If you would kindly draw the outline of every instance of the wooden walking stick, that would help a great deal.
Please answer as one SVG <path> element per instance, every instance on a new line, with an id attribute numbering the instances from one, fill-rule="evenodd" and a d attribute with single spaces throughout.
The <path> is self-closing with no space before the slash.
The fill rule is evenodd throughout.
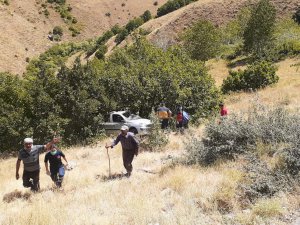
<path id="1" fill-rule="evenodd" d="M 106 143 L 106 147 L 105 145 L 107 152 L 107 153 L 109 164 L 109 179 L 111 176 L 111 169 L 110 162 L 110 158 L 108 150 L 109 147 Z"/>

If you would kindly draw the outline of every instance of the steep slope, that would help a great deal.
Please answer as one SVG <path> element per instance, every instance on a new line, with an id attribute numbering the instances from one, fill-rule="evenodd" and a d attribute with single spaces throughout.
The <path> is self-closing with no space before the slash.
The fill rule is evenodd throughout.
<path id="1" fill-rule="evenodd" d="M 209 0 L 202 0 L 191 4 L 185 7 L 155 20 L 150 21 L 142 26 L 143 28 L 150 31 L 149 38 L 152 42 L 157 44 L 159 46 L 167 46 L 177 41 L 179 35 L 182 31 L 201 18 L 206 19 L 211 21 L 215 24 L 219 26 L 226 23 L 230 20 L 234 18 L 241 8 L 252 4 L 258 1 L 254 0 Z M 275 5 L 277 12 L 277 17 L 282 17 L 290 15 L 295 12 L 298 7 L 300 7 L 300 2 L 297 0 L 283 1 L 285 0 L 270 0 Z"/>
<path id="2" fill-rule="evenodd" d="M 56 11 L 48 5 L 47 9 L 50 13 L 48 17 L 44 15 L 42 5 L 47 0 L 9 0 L 9 5 L 0 4 L 0 49 L 1 53 L 0 58 L 0 72 L 7 71 L 14 73 L 22 74 L 25 70 L 26 64 L 26 57 L 32 58 L 37 56 L 56 43 L 52 43 L 47 37 L 48 33 L 57 25 L 63 27 L 64 33 L 62 41 L 79 41 L 98 36 L 111 27 L 116 24 L 124 25 L 131 19 L 142 14 L 145 10 L 149 10 L 154 14 L 159 6 L 166 2 L 166 0 L 158 0 L 156 7 L 153 0 L 126 0 L 122 1 L 106 0 L 88 0 L 84 1 L 74 0 L 68 0 L 66 1 L 72 8 L 71 14 L 77 18 L 78 24 L 81 28 L 81 34 L 74 38 L 68 30 L 68 26 Z M 104 15 L 110 12 L 110 16 Z"/>

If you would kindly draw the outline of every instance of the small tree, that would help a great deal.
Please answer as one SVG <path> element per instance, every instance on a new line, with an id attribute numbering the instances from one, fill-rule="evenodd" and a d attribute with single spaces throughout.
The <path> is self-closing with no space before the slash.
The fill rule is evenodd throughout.
<path id="1" fill-rule="evenodd" d="M 144 21 L 145 22 L 149 21 L 152 17 L 151 12 L 148 10 L 146 10 L 141 17 Z"/>
<path id="2" fill-rule="evenodd" d="M 137 28 L 143 24 L 144 22 L 142 18 L 138 17 L 138 18 L 133 19 L 128 22 L 125 27 L 129 33 Z"/>
<path id="3" fill-rule="evenodd" d="M 276 10 L 274 6 L 267 0 L 260 0 L 252 9 L 250 18 L 247 25 L 243 36 L 244 38 L 244 47 L 247 53 L 252 53 L 259 58 L 265 56 L 267 52 L 270 48 L 272 46 L 274 29 L 275 29 Z"/>
<path id="4" fill-rule="evenodd" d="M 115 39 L 115 41 L 118 45 L 119 44 L 127 37 L 129 33 L 127 29 L 123 28 L 122 29 L 118 34 Z"/>
<path id="5" fill-rule="evenodd" d="M 187 50 L 191 57 L 195 59 L 205 61 L 215 56 L 216 56 L 217 53 L 219 49 L 221 43 L 220 40 L 220 34 L 218 30 L 214 26 L 211 22 L 204 20 L 200 20 L 191 28 L 183 35 L 184 46 Z"/>
<path id="6" fill-rule="evenodd" d="M 238 70 L 240 71 L 230 71 L 230 75 L 224 80 L 222 87 L 222 91 L 225 93 L 232 91 L 244 90 L 246 91 L 252 89 L 254 90 L 266 87 L 267 86 L 278 82 L 279 78 L 276 74 L 276 72 L 277 68 L 269 62 L 263 61 L 259 62 L 256 62 L 251 65 L 249 65 L 244 71 Z"/>
<path id="7" fill-rule="evenodd" d="M 111 30 L 113 33 L 115 35 L 121 32 L 122 28 L 121 30 L 121 27 L 117 24 L 115 25 L 111 28 Z"/>
<path id="8" fill-rule="evenodd" d="M 98 59 L 104 59 L 105 58 L 105 54 L 107 51 L 107 46 L 105 45 L 100 45 L 98 48 L 98 49 L 95 55 Z"/>
<path id="9" fill-rule="evenodd" d="M 293 16 L 293 20 L 296 22 L 300 25 L 300 7 L 299 7 Z"/>
<path id="10" fill-rule="evenodd" d="M 141 143 L 141 147 L 147 150 L 152 151 L 158 151 L 162 148 L 167 145 L 169 141 L 168 137 L 161 128 L 161 124 L 159 119 L 153 110 L 152 113 L 150 115 L 150 119 L 152 123 L 152 127 L 149 134 L 145 140 Z"/>
<path id="11" fill-rule="evenodd" d="M 53 29 L 53 35 L 57 35 L 62 36 L 63 35 L 63 31 L 62 27 L 59 26 L 55 26 Z"/>

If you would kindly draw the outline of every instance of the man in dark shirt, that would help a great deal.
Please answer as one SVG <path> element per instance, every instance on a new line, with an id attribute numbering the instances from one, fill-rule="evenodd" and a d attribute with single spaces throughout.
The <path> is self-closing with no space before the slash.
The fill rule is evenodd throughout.
<path id="1" fill-rule="evenodd" d="M 135 154 L 137 157 L 138 153 L 139 143 L 136 139 L 133 133 L 129 132 L 128 131 L 129 128 L 126 126 L 122 126 L 121 128 L 121 132 L 114 141 L 111 145 L 106 145 L 106 149 L 107 148 L 111 147 L 112 148 L 120 142 L 121 142 L 122 148 L 122 152 L 123 164 L 125 168 L 127 171 L 126 176 L 130 176 L 132 172 L 133 167 L 132 166 L 132 162 Z"/>
<path id="2" fill-rule="evenodd" d="M 59 141 L 56 137 L 50 142 L 45 145 L 33 145 L 33 139 L 31 138 L 25 138 L 24 141 L 24 148 L 19 151 L 18 158 L 16 164 L 16 178 L 18 181 L 19 177 L 19 170 L 21 162 L 22 161 L 23 161 L 24 169 L 22 178 L 23 180 L 23 186 L 26 187 L 30 187 L 32 191 L 37 191 L 40 189 L 39 182 L 40 167 L 39 162 L 39 155 L 43 150 L 47 149 L 53 144 L 58 142 Z"/>
<path id="3" fill-rule="evenodd" d="M 66 163 L 68 163 L 66 158 L 62 151 L 58 150 L 55 144 L 50 147 L 50 151 L 45 155 L 45 159 L 44 159 L 46 171 L 47 175 L 50 175 L 52 180 L 54 181 L 57 187 L 61 187 L 63 179 L 65 172 L 64 166 L 61 160 L 62 157 Z M 50 167 L 50 171 L 49 173 L 48 162 L 49 161 Z"/>

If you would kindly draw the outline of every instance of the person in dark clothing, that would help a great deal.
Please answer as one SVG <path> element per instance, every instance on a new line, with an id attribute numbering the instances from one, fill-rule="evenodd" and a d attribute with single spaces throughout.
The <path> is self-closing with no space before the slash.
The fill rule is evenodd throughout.
<path id="1" fill-rule="evenodd" d="M 127 176 L 129 177 L 131 174 L 133 169 L 132 164 L 132 162 L 135 154 L 136 157 L 138 154 L 139 143 L 136 139 L 133 133 L 127 131 L 130 129 L 126 126 L 122 126 L 121 128 L 121 132 L 110 146 L 106 144 L 106 148 L 112 148 L 120 142 L 121 142 L 122 148 L 122 152 L 123 164 L 127 172 L 126 175 Z"/>
<path id="2" fill-rule="evenodd" d="M 57 138 L 55 138 L 50 142 L 45 145 L 33 145 L 33 139 L 31 138 L 25 138 L 24 141 L 24 148 L 23 148 L 19 151 L 18 158 L 16 164 L 16 178 L 18 181 L 19 177 L 19 170 L 21 162 L 22 161 L 23 161 L 24 169 L 22 178 L 23 180 L 23 186 L 26 187 L 30 187 L 32 191 L 37 191 L 40 189 L 39 178 L 40 172 L 39 155 L 42 151 L 47 149 L 53 144 L 58 142 L 60 140 Z"/>
<path id="3" fill-rule="evenodd" d="M 61 159 L 62 157 L 67 164 L 68 164 L 67 160 L 63 152 L 57 149 L 58 148 L 54 145 L 53 144 L 50 148 L 50 150 L 45 156 L 45 157 L 44 161 L 47 175 L 50 175 L 52 180 L 53 180 L 57 187 L 61 187 L 63 179 L 65 172 L 64 166 Z M 49 161 L 50 167 L 50 171 L 49 173 L 48 162 Z"/>

